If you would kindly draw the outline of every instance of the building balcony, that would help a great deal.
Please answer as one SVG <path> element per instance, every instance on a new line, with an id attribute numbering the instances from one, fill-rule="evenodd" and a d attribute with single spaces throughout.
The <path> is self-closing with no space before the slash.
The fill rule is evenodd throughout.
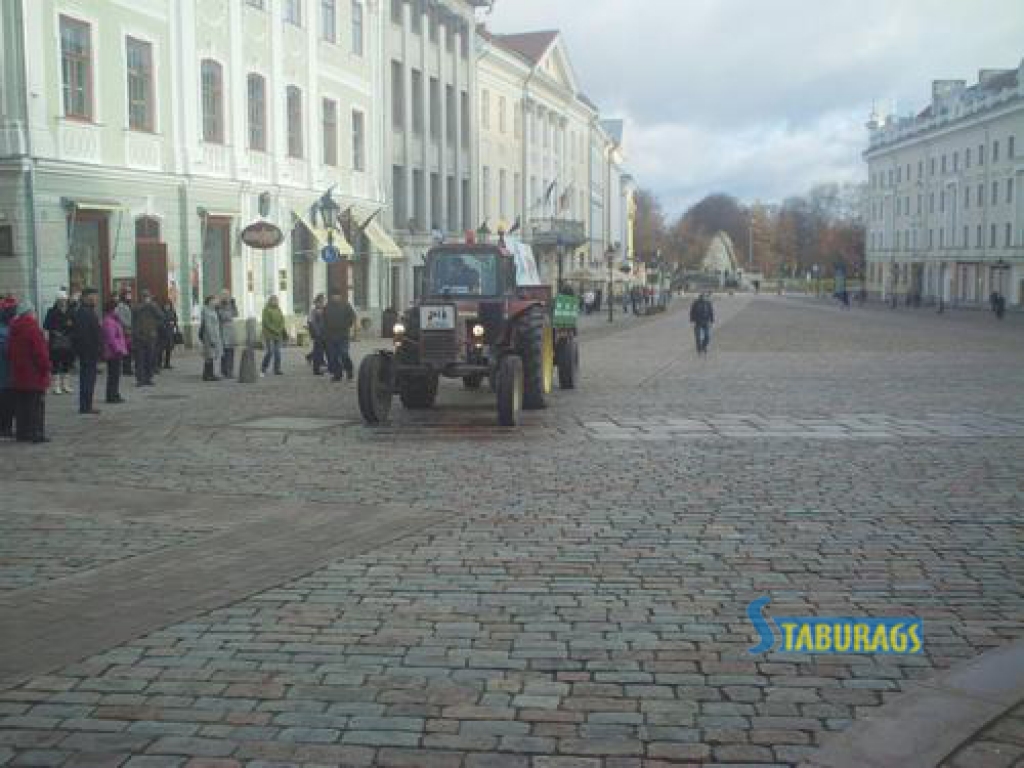
<path id="1" fill-rule="evenodd" d="M 576 248 L 588 242 L 584 222 L 566 219 L 550 218 L 548 219 L 536 219 L 529 222 L 525 235 L 526 241 L 534 246 L 562 246 L 568 248 Z"/>

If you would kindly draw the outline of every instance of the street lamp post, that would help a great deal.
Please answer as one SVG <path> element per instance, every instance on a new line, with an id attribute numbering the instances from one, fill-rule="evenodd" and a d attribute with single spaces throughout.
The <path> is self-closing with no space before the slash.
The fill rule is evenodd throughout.
<path id="1" fill-rule="evenodd" d="M 615 252 L 613 248 L 609 246 L 606 251 L 606 258 L 608 266 L 609 285 L 608 290 L 608 322 L 612 323 L 614 319 L 614 258 Z"/>

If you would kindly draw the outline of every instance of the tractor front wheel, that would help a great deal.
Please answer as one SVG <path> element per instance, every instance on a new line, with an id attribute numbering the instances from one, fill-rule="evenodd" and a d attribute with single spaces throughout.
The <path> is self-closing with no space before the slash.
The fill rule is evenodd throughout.
<path id="1" fill-rule="evenodd" d="M 523 368 L 522 361 L 517 355 L 507 355 L 499 362 L 496 381 L 498 420 L 501 427 L 514 427 L 519 424 L 523 402 Z"/>
<path id="2" fill-rule="evenodd" d="M 364 358 L 360 366 L 358 378 L 358 402 L 361 414 L 368 425 L 378 425 L 386 423 L 389 418 L 392 400 L 389 379 L 390 360 L 383 355 L 373 354 Z"/>

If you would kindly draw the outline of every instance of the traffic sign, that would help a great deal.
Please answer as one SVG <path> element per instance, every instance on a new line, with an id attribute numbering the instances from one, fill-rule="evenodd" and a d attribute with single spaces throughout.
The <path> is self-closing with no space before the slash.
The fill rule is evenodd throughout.
<path id="1" fill-rule="evenodd" d="M 341 259 L 341 252 L 335 245 L 327 245 L 322 248 L 321 253 L 321 257 L 324 262 L 330 264 L 339 262 Z"/>

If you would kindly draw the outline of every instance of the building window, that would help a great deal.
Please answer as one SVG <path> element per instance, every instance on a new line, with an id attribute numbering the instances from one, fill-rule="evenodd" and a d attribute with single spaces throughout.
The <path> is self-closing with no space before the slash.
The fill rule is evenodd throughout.
<path id="1" fill-rule="evenodd" d="M 943 174 L 947 173 L 947 156 L 942 154 L 941 161 L 941 171 Z"/>
<path id="2" fill-rule="evenodd" d="M 896 170 L 896 182 L 897 184 L 902 183 L 902 166 L 898 166 Z"/>
<path id="3" fill-rule="evenodd" d="M 976 228 L 976 247 L 979 248 L 983 247 L 983 227 L 979 224 Z"/>
<path id="4" fill-rule="evenodd" d="M 481 215 L 485 221 L 490 217 L 491 175 L 490 167 L 484 166 L 482 169 L 482 175 L 481 182 L 482 186 L 481 197 L 482 211 Z"/>
<path id="5" fill-rule="evenodd" d="M 362 112 L 353 110 L 352 115 L 352 138 L 353 160 L 353 171 L 364 172 L 366 167 L 365 148 L 365 116 Z"/>
<path id="6" fill-rule="evenodd" d="M 978 165 L 981 166 L 985 164 L 985 147 L 983 144 L 978 146 Z"/>
<path id="7" fill-rule="evenodd" d="M 250 150 L 264 152 L 266 151 L 266 81 L 262 75 L 255 73 L 250 73 L 247 78 L 248 106 L 247 112 L 248 118 L 248 145 Z"/>
<path id="8" fill-rule="evenodd" d="M 1006 180 L 1006 204 L 1008 205 L 1012 204 L 1013 200 L 1013 195 L 1014 183 L 1012 178 Z"/>
<path id="9" fill-rule="evenodd" d="M 992 181 L 992 193 L 990 199 L 990 205 L 994 206 L 998 205 L 999 194 L 998 193 L 998 181 Z"/>
<path id="10" fill-rule="evenodd" d="M 505 134 L 507 130 L 507 115 L 506 117 L 507 105 L 506 99 L 504 96 L 500 96 L 498 100 L 498 113 L 499 131 L 501 134 Z"/>
<path id="11" fill-rule="evenodd" d="M 331 99 L 324 98 L 322 104 L 322 130 L 323 152 L 323 163 L 328 166 L 336 167 L 338 163 L 338 125 L 337 102 Z"/>
<path id="12" fill-rule="evenodd" d="M 446 50 L 450 53 L 454 52 L 454 38 L 455 34 L 454 27 L 449 24 L 445 24 L 444 28 L 445 34 L 445 44 Z"/>
<path id="13" fill-rule="evenodd" d="M 153 85 L 152 48 L 150 43 L 126 37 L 126 58 L 129 126 L 133 130 L 154 131 Z"/>
<path id="14" fill-rule="evenodd" d="M 454 176 L 449 175 L 447 178 L 446 188 L 447 196 L 447 230 L 455 233 L 458 229 L 457 206 L 457 197 L 456 180 Z"/>
<path id="15" fill-rule="evenodd" d="M 301 27 L 302 25 L 302 0 L 282 0 L 283 20 L 287 23 Z"/>
<path id="16" fill-rule="evenodd" d="M 972 151 L 969 147 L 965 151 L 965 168 L 971 168 L 972 160 Z"/>
<path id="17" fill-rule="evenodd" d="M 935 158 L 930 158 L 929 163 L 929 172 L 930 176 L 934 176 L 936 167 Z"/>
<path id="18" fill-rule="evenodd" d="M 979 183 L 977 190 L 977 206 L 981 207 L 985 205 L 984 190 L 984 185 Z"/>
<path id="19" fill-rule="evenodd" d="M 490 93 L 487 89 L 483 89 L 481 93 L 481 128 L 488 131 L 490 127 Z"/>
<path id="20" fill-rule="evenodd" d="M 942 249 L 945 247 L 944 228 L 939 228 L 939 248 Z"/>
<path id="21" fill-rule="evenodd" d="M 469 38 L 469 30 L 464 26 L 460 32 L 460 42 L 459 46 L 460 54 L 460 58 L 464 59 L 468 58 Z"/>
<path id="22" fill-rule="evenodd" d="M 440 35 L 440 21 L 435 8 L 431 7 L 428 12 L 429 39 L 431 43 L 438 43 Z"/>
<path id="23" fill-rule="evenodd" d="M 413 191 L 413 218 L 417 230 L 422 231 L 425 227 L 426 212 L 425 207 L 424 173 L 420 170 L 414 170 L 412 175 Z"/>
<path id="24" fill-rule="evenodd" d="M 363 56 L 364 50 L 363 16 L 363 6 L 361 0 L 352 0 L 351 15 L 352 13 L 352 54 L 356 56 Z"/>
<path id="25" fill-rule="evenodd" d="M 424 127 L 423 77 L 421 70 L 413 69 L 411 73 L 411 86 L 412 92 L 411 97 L 412 117 L 412 127 L 414 132 L 418 135 L 422 135 Z"/>
<path id="26" fill-rule="evenodd" d="M 299 159 L 304 157 L 302 94 L 300 89 L 295 86 L 288 86 L 286 90 L 287 142 L 288 150 L 288 157 Z"/>
<path id="27" fill-rule="evenodd" d="M 60 16 L 60 23 L 62 75 L 62 82 L 64 113 L 65 117 L 87 120 L 92 120 L 92 93 L 91 30 L 89 24 L 64 16 Z"/>
<path id="28" fill-rule="evenodd" d="M 437 140 L 440 135 L 440 115 L 441 111 L 440 96 L 440 84 L 437 78 L 431 77 L 429 83 L 429 101 L 430 117 L 429 122 L 430 136 L 432 140 Z"/>
<path id="29" fill-rule="evenodd" d="M 391 65 L 392 122 L 395 129 L 400 130 L 404 130 L 404 109 L 405 103 L 403 65 L 398 61 L 392 60 Z"/>
<path id="30" fill-rule="evenodd" d="M 393 166 L 392 191 L 392 196 L 393 204 L 392 208 L 393 218 L 393 225 L 395 229 L 406 229 L 408 222 L 405 182 L 405 170 L 403 166 Z"/>
<path id="31" fill-rule="evenodd" d="M 945 191 L 941 191 L 939 201 L 939 212 L 944 214 L 945 208 Z"/>
<path id="32" fill-rule="evenodd" d="M 999 160 L 999 151 L 1000 145 L 998 140 L 993 141 L 992 156 L 992 163 L 997 163 Z"/>
<path id="33" fill-rule="evenodd" d="M 336 0 L 321 0 L 321 35 L 323 40 L 332 43 L 336 43 L 337 15 Z"/>
<path id="34" fill-rule="evenodd" d="M 391 0 L 391 19 L 393 23 L 402 26 L 404 19 L 404 0 Z"/>
<path id="35" fill-rule="evenodd" d="M 923 160 L 918 162 L 917 171 L 917 178 L 920 179 L 923 177 L 923 171 L 924 165 Z"/>
<path id="36" fill-rule="evenodd" d="M 423 24 L 423 11 L 425 7 L 423 3 L 413 3 L 410 7 L 410 27 L 413 34 L 420 35 L 422 34 Z"/>
<path id="37" fill-rule="evenodd" d="M 956 172 L 959 170 L 959 153 L 954 151 L 953 158 L 953 171 Z"/>
<path id="38" fill-rule="evenodd" d="M 964 191 L 964 195 L 963 206 L 965 210 L 970 209 L 970 187 L 965 186 Z"/>
<path id="39" fill-rule="evenodd" d="M 13 225 L 0 225 L 0 259 L 5 258 L 14 258 L 14 252 Z"/>
<path id="40" fill-rule="evenodd" d="M 1007 139 L 1007 155 L 1009 159 L 1015 159 L 1015 137 L 1010 135 Z"/>
<path id="41" fill-rule="evenodd" d="M 470 110 L 469 97 L 467 91 L 462 91 L 460 95 L 461 117 L 461 143 L 464 148 L 469 147 L 470 141 Z"/>
<path id="42" fill-rule="evenodd" d="M 1004 248 L 1010 248 L 1012 244 L 1012 224 L 1008 223 L 1005 226 L 1005 231 Z"/>
<path id="43" fill-rule="evenodd" d="M 223 83 L 223 70 L 219 63 L 210 59 L 206 59 L 201 62 L 201 83 L 203 134 L 203 142 L 220 144 L 224 142 Z"/>
<path id="44" fill-rule="evenodd" d="M 453 147 L 455 146 L 457 127 L 456 122 L 456 108 L 454 88 L 450 85 L 445 85 L 445 92 L 446 134 L 447 144 Z"/>
<path id="45" fill-rule="evenodd" d="M 997 225 L 993 223 L 990 226 L 990 248 L 995 248 L 997 243 Z"/>
<path id="46" fill-rule="evenodd" d="M 430 226 L 431 230 L 440 229 L 441 225 L 442 207 L 441 188 L 440 175 L 433 171 L 430 176 L 430 214 L 431 212 Z"/>

